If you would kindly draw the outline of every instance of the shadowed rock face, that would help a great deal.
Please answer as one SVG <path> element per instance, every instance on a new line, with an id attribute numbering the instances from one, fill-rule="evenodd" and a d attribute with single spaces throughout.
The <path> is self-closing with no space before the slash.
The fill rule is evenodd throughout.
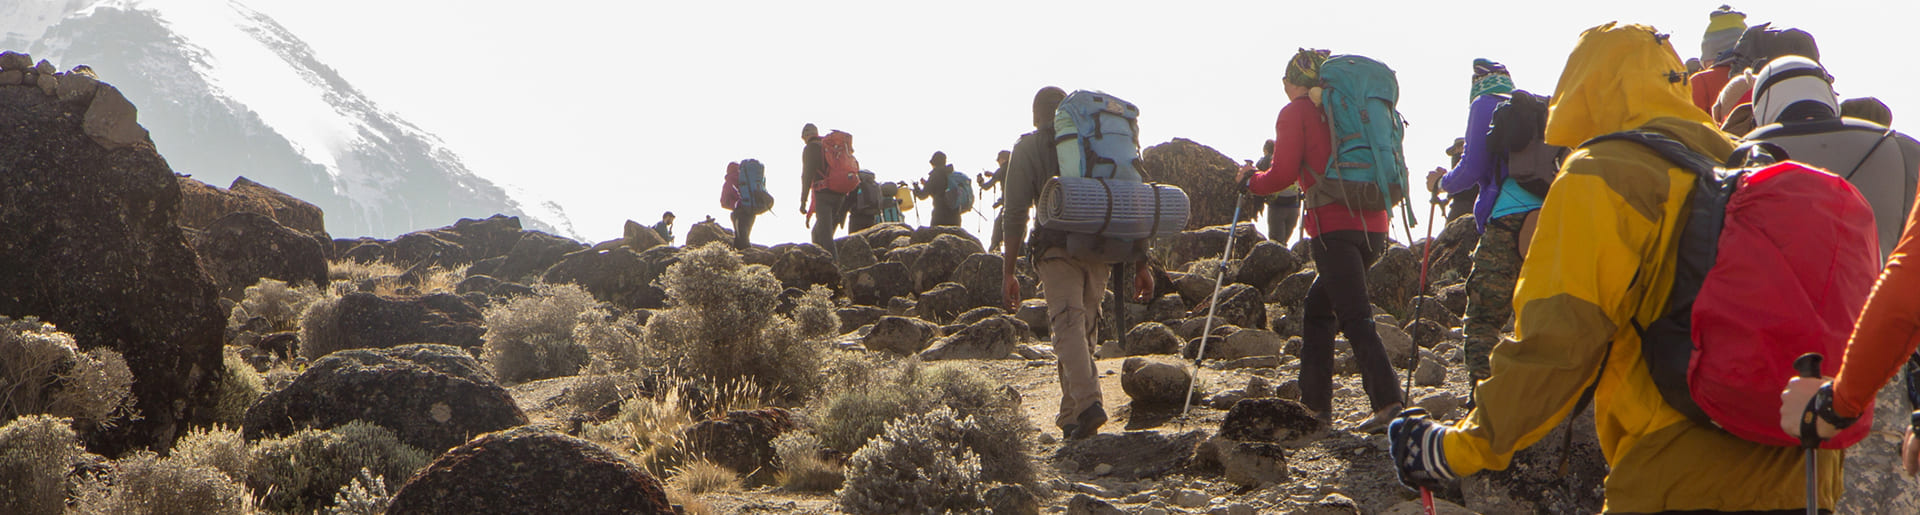
<path id="1" fill-rule="evenodd" d="M 90 96 L 81 89 L 48 92 L 36 80 L 0 87 L 0 312 L 10 316 L 38 316 L 69 333 L 85 348 L 111 347 L 123 354 L 135 377 L 133 389 L 142 419 L 88 437 L 91 449 L 110 455 L 138 447 L 166 448 L 185 424 L 204 420 L 214 391 L 213 378 L 219 369 L 225 314 L 217 303 L 214 282 L 201 269 L 180 228 L 175 225 L 181 194 L 172 170 L 138 128 L 132 108 L 110 85 L 83 81 L 74 88 L 94 87 Z M 55 75 L 7 69 L 37 78 Z"/>
<path id="2" fill-rule="evenodd" d="M 526 424 L 528 420 L 509 395 L 479 363 L 458 348 L 441 345 L 407 345 L 389 349 L 366 349 L 335 352 L 317 361 L 290 385 L 263 398 L 247 411 L 243 424 L 244 436 L 250 440 L 288 434 L 306 428 L 327 429 L 360 419 L 391 429 L 401 441 L 431 453 L 459 445 L 474 435 Z"/>
<path id="3" fill-rule="evenodd" d="M 507 510 L 519 513 L 595 513 L 674 514 L 660 482 L 636 466 L 591 442 L 530 426 L 480 436 L 440 456 L 403 485 L 395 495 L 388 513 L 486 513 Z"/>

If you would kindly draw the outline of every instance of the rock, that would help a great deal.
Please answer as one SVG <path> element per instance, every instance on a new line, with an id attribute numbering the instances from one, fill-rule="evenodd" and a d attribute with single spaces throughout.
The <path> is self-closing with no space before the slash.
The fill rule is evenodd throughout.
<path id="1" fill-rule="evenodd" d="M 1435 357 L 1423 355 L 1414 374 L 1414 384 L 1420 386 L 1440 386 L 1445 383 L 1447 372 L 1446 366 Z"/>
<path id="2" fill-rule="evenodd" d="M 1214 287 L 1214 282 L 1212 278 L 1197 274 L 1175 273 L 1170 271 L 1169 276 L 1175 290 L 1183 301 L 1191 301 L 1189 308 L 1203 304 L 1211 299 Z"/>
<path id="3" fill-rule="evenodd" d="M 707 220 L 693 224 L 688 230 L 684 243 L 684 247 L 689 249 L 696 248 L 712 243 L 720 243 L 730 247 L 735 238 L 733 231 L 720 225 L 717 221 Z M 838 284 L 837 280 L 832 284 Z"/>
<path id="4" fill-rule="evenodd" d="M 1399 318 L 1408 318 L 1405 315 L 1411 312 L 1411 300 L 1414 294 L 1419 291 L 1420 257 L 1405 247 L 1397 244 L 1391 244 L 1368 270 L 1367 277 L 1367 286 L 1369 298 L 1377 305 Z"/>
<path id="5" fill-rule="evenodd" d="M 315 361 L 288 386 L 267 395 L 247 410 L 242 431 L 248 440 L 285 435 L 305 428 L 326 429 L 361 419 L 391 429 L 401 441 L 431 454 L 466 442 L 470 436 L 525 424 L 529 421 L 508 393 L 478 361 L 458 348 L 441 345 L 406 345 L 389 349 L 348 350 L 334 353 Z"/>
<path id="6" fill-rule="evenodd" d="M 887 251 L 902 245 L 896 242 L 905 237 L 903 244 L 910 244 L 915 229 L 903 223 L 882 223 L 871 226 L 856 233 L 865 239 L 877 258 L 884 256 Z"/>
<path id="7" fill-rule="evenodd" d="M 484 219 L 460 218 L 453 225 L 434 230 L 437 235 L 461 245 L 467 252 L 469 260 L 475 261 L 507 255 L 522 237 L 524 231 L 519 217 L 496 214 Z"/>
<path id="8" fill-rule="evenodd" d="M 668 245 L 667 241 L 658 232 L 643 224 L 629 219 L 624 222 L 622 243 L 629 249 L 636 253 L 645 251 L 657 246 Z"/>
<path id="9" fill-rule="evenodd" d="M 444 236 L 451 236 L 437 231 L 419 231 L 404 234 L 385 245 L 382 259 L 404 268 L 409 268 L 421 264 L 450 268 L 473 261 L 466 248 L 460 244 Z"/>
<path id="10" fill-rule="evenodd" d="M 1395 505 L 1382 513 L 1382 515 L 1423 515 L 1428 513 L 1420 500 L 1408 500 Z M 1477 515 L 1476 512 L 1435 496 L 1434 502 L 1434 515 Z"/>
<path id="11" fill-rule="evenodd" d="M 943 234 L 926 244 L 916 261 L 910 264 L 909 271 L 913 278 L 915 287 L 920 291 L 926 291 L 941 283 L 949 281 L 953 274 L 968 257 L 985 251 L 976 240 L 955 236 L 951 234 Z"/>
<path id="12" fill-rule="evenodd" d="M 855 270 L 873 265 L 878 261 L 867 239 L 860 234 L 852 234 L 835 240 L 836 251 L 835 256 L 838 265 L 843 272 Z"/>
<path id="13" fill-rule="evenodd" d="M 357 245 L 342 253 L 341 256 L 344 259 L 364 264 L 369 264 L 381 260 L 385 252 L 384 243 L 376 242 L 370 242 Z"/>
<path id="14" fill-rule="evenodd" d="M 950 282 L 941 284 L 920 295 L 916 302 L 919 315 L 925 319 L 939 323 L 950 322 L 958 315 L 970 308 L 970 295 L 964 286 Z"/>
<path id="15" fill-rule="evenodd" d="M 915 355 L 926 349 L 931 343 L 933 339 L 941 336 L 939 326 L 921 319 L 899 316 L 884 316 L 874 323 L 874 327 L 861 342 L 868 350 L 888 352 L 900 355 Z"/>
<path id="16" fill-rule="evenodd" d="M 1125 515 L 1125 513 L 1106 501 L 1082 493 L 1077 494 L 1067 502 L 1066 515 Z"/>
<path id="17" fill-rule="evenodd" d="M 1048 314 L 1047 304 L 1044 299 L 1031 299 L 1022 301 L 1019 308 L 1013 316 L 1028 325 L 1038 337 L 1046 338 L 1050 336 L 1050 318 Z"/>
<path id="18" fill-rule="evenodd" d="M 1010 515 L 1040 515 L 1040 498 L 1025 488 L 1015 485 L 1003 485 L 988 489 L 982 496 L 990 512 L 997 515 L 1003 514 Z"/>
<path id="19" fill-rule="evenodd" d="M 1411 360 L 1416 348 L 1411 336 L 1394 324 L 1375 322 L 1375 329 L 1390 361 L 1394 364 L 1396 368 L 1404 369 L 1415 366 L 1416 362 Z"/>
<path id="20" fill-rule="evenodd" d="M 1244 487 L 1263 487 L 1283 483 L 1288 480 L 1289 474 L 1284 446 L 1278 444 L 1257 442 L 1235 442 L 1222 446 L 1220 459 L 1228 481 Z M 1211 503 L 1211 497 L 1204 502 Z M 1207 504 L 1201 504 L 1193 507 L 1201 507 Z"/>
<path id="21" fill-rule="evenodd" d="M 1188 372 L 1180 365 L 1163 361 L 1156 361 L 1140 357 L 1131 357 L 1122 364 L 1121 384 L 1123 390 L 1132 400 L 1134 409 L 1176 407 L 1184 404 L 1197 388 Z"/>
<path id="22" fill-rule="evenodd" d="M 903 246 L 897 246 L 887 251 L 883 256 L 883 261 L 888 262 L 896 262 L 905 265 L 909 268 L 914 268 L 919 260 L 927 251 L 927 246 L 923 245 L 907 245 Z"/>
<path id="23" fill-rule="evenodd" d="M 1101 355 L 1108 357 L 1136 356 L 1158 354 L 1174 354 L 1180 349 L 1181 341 L 1171 328 L 1158 322 L 1145 322 L 1136 325 L 1121 339 L 1117 341 L 1117 346 L 1110 351 L 1103 347 Z"/>
<path id="24" fill-rule="evenodd" d="M 34 66 L 33 70 L 39 75 L 52 75 L 57 73 L 57 68 L 52 65 L 48 60 L 42 59 Z"/>
<path id="25" fill-rule="evenodd" d="M 1358 503 L 1345 495 L 1338 493 L 1331 493 L 1320 499 L 1300 508 L 1292 511 L 1292 513 L 1302 515 L 1359 515 L 1363 513 Z"/>
<path id="26" fill-rule="evenodd" d="M 22 71 L 31 69 L 33 62 L 30 55 L 8 50 L 10 51 L 0 51 L 0 70 L 11 71 Z"/>
<path id="27" fill-rule="evenodd" d="M 852 328 L 857 328 L 875 323 L 887 314 L 885 310 L 874 306 L 857 305 L 836 309 L 836 316 L 840 319 L 842 331 Z"/>
<path id="28" fill-rule="evenodd" d="M 810 243 L 779 245 L 770 250 L 775 254 L 775 262 L 771 269 L 775 277 L 779 279 L 784 287 L 805 290 L 816 284 L 825 285 L 832 289 L 836 297 L 845 295 L 844 279 L 839 269 L 834 256 L 826 250 Z"/>
<path id="29" fill-rule="evenodd" d="M 1420 397 L 1414 402 L 1415 406 L 1425 409 L 1436 419 L 1449 420 L 1454 418 L 1455 410 L 1463 405 L 1462 399 L 1456 394 L 1443 390 L 1439 390 Z"/>
<path id="30" fill-rule="evenodd" d="M 1228 229 L 1224 223 L 1182 232 L 1168 237 L 1168 252 L 1171 257 L 1170 266 L 1180 266 L 1207 258 L 1219 258 L 1226 249 Z M 1228 259 L 1237 260 L 1245 258 L 1258 243 L 1265 241 L 1253 224 L 1244 223 L 1237 226 L 1234 238 L 1234 247 Z"/>
<path id="31" fill-rule="evenodd" d="M 659 309 L 665 307 L 666 293 L 651 283 L 665 270 L 656 269 L 631 250 L 623 247 L 607 250 L 583 250 L 567 254 L 542 274 L 541 281 L 552 284 L 573 283 L 585 288 L 598 300 L 611 303 L 624 309 Z"/>
<path id="32" fill-rule="evenodd" d="M 915 295 L 906 265 L 896 262 L 882 262 L 846 273 L 844 290 L 848 292 L 853 304 L 880 306 L 885 305 L 892 297 L 911 297 Z"/>
<path id="33" fill-rule="evenodd" d="M 5 70 L 0 72 L 0 86 L 15 85 L 22 84 L 25 80 L 25 74 L 20 70 Z"/>
<path id="34" fill-rule="evenodd" d="M 1428 258 L 1430 262 L 1428 275 L 1430 283 L 1449 283 L 1466 280 L 1471 269 L 1471 254 L 1477 246 L 1480 235 L 1473 219 L 1470 215 L 1450 220 L 1437 237 L 1433 251 Z M 1421 257 L 1416 255 L 1416 260 Z"/>
<path id="35" fill-rule="evenodd" d="M 1042 361 L 1055 361 L 1058 359 L 1054 352 L 1046 348 L 1034 345 L 1023 345 L 1017 346 L 1015 353 L 1023 359 Z"/>
<path id="36" fill-rule="evenodd" d="M 510 281 L 522 280 L 533 274 L 544 272 L 562 260 L 569 254 L 583 250 L 586 246 L 573 240 L 537 231 L 524 231 L 506 254 L 492 275 Z M 637 248 L 630 243 L 628 249 L 633 252 L 640 252 L 644 248 Z M 657 234 L 647 228 L 646 233 L 651 234 L 658 238 Z"/>
<path id="37" fill-rule="evenodd" d="M 955 318 L 954 323 L 961 325 L 970 325 L 994 316 L 1005 315 L 998 307 L 980 307 L 966 311 Z"/>
<path id="38" fill-rule="evenodd" d="M 1176 322 L 1186 317 L 1188 307 L 1180 293 L 1168 293 L 1153 300 L 1149 305 L 1146 320 L 1164 323 Z"/>
<path id="39" fill-rule="evenodd" d="M 1248 285 L 1236 283 L 1224 286 L 1218 295 L 1218 309 L 1214 311 L 1216 325 L 1223 324 L 1241 327 L 1267 327 L 1266 307 L 1262 296 L 1259 291 Z M 1203 300 L 1200 305 L 1195 306 L 1189 314 L 1194 317 L 1205 317 L 1209 313 L 1207 303 Z"/>
<path id="40" fill-rule="evenodd" d="M 1240 329 L 1222 338 L 1210 339 L 1207 343 L 1206 360 L 1226 360 L 1255 357 L 1279 356 L 1285 340 L 1274 332 L 1255 329 Z M 1196 337 L 1182 354 L 1190 359 L 1197 353 L 1198 338 Z"/>
<path id="41" fill-rule="evenodd" d="M 724 417 L 702 421 L 687 427 L 682 434 L 688 450 L 693 454 L 746 475 L 749 484 L 763 484 L 773 478 L 774 472 L 779 468 L 772 443 L 775 438 L 798 427 L 794 415 L 785 409 L 775 408 L 729 411 Z"/>
<path id="42" fill-rule="evenodd" d="M 1239 281 L 1263 290 L 1272 285 L 1275 281 L 1289 277 L 1300 269 L 1301 264 L 1295 255 L 1285 247 L 1273 241 L 1261 241 L 1256 243 L 1242 263 L 1237 277 Z"/>
<path id="43" fill-rule="evenodd" d="M 953 236 L 971 244 L 976 249 L 983 248 L 980 240 L 962 227 L 954 226 L 923 226 L 912 229 L 910 244 L 917 244 L 930 243 L 938 240 L 939 236 Z"/>
<path id="44" fill-rule="evenodd" d="M 90 74 L 72 73 L 56 75 L 57 83 L 58 101 L 66 103 L 81 103 L 90 100 L 99 83 L 96 77 Z"/>
<path id="45" fill-rule="evenodd" d="M 1311 442 L 1327 429 L 1327 424 L 1314 418 L 1312 411 L 1297 401 L 1280 398 L 1244 399 L 1234 404 L 1220 424 L 1219 436 L 1235 441 L 1273 443 L 1297 447 Z"/>
<path id="46" fill-rule="evenodd" d="M 1268 302 L 1277 303 L 1296 311 L 1304 306 L 1305 299 L 1313 283 L 1317 278 L 1317 271 L 1309 269 L 1294 273 L 1279 281 L 1267 297 Z"/>
<path id="47" fill-rule="evenodd" d="M 1189 228 L 1213 226 L 1231 223 L 1234 214 L 1236 198 L 1245 188 L 1234 183 L 1233 177 L 1239 166 L 1238 162 L 1210 147 L 1182 138 L 1176 138 L 1168 142 L 1143 149 L 1141 156 L 1146 170 L 1152 170 L 1154 180 L 1178 186 L 1188 193 L 1191 202 Z M 1258 207 L 1251 198 L 1242 207 L 1241 218 L 1246 219 Z M 1214 245 L 1213 252 L 1217 257 L 1223 245 Z"/>
<path id="48" fill-rule="evenodd" d="M 1448 332 L 1446 328 L 1435 322 L 1428 320 L 1415 320 L 1407 325 L 1405 332 L 1411 336 L 1415 344 L 1422 348 L 1432 348 L 1447 340 Z"/>
<path id="49" fill-rule="evenodd" d="M 1432 321 L 1443 327 L 1450 327 L 1460 325 L 1460 316 L 1453 313 L 1437 299 L 1431 296 L 1420 296 L 1413 301 L 1413 321 Z"/>
<path id="50" fill-rule="evenodd" d="M 1004 301 L 1003 258 L 999 254 L 977 253 L 965 258 L 950 276 L 948 280 L 964 285 L 971 296 L 970 304 L 977 306 L 1002 306 Z"/>
<path id="51" fill-rule="evenodd" d="M 1452 313 L 1455 321 L 1448 326 L 1458 326 L 1460 317 L 1464 316 L 1469 297 L 1465 282 L 1460 282 L 1439 289 L 1436 294 L 1437 300 Z"/>
<path id="52" fill-rule="evenodd" d="M 1183 489 L 1173 495 L 1173 499 L 1174 503 L 1182 507 L 1189 508 L 1198 508 L 1206 506 L 1212 501 L 1212 496 L 1200 491 L 1191 489 Z"/>
<path id="53" fill-rule="evenodd" d="M 371 293 L 355 292 L 341 297 L 331 311 L 326 313 L 319 320 L 307 320 L 304 324 L 320 327 L 314 331 L 327 336 L 329 342 L 307 342 L 320 344 L 331 350 L 379 348 L 387 348 L 416 343 L 436 343 L 471 349 L 480 348 L 486 328 L 483 313 L 456 295 L 439 294 L 416 297 L 385 297 Z"/>
<path id="54" fill-rule="evenodd" d="M 0 312 L 12 316 L 37 316 L 71 335 L 82 349 L 108 347 L 122 353 L 132 373 L 139 420 L 121 420 L 116 428 L 85 433 L 91 451 L 114 456 L 142 446 L 165 451 L 188 424 L 210 423 L 215 371 L 222 365 L 221 347 L 227 313 L 217 301 L 218 287 L 202 269 L 181 228 L 172 222 L 182 196 L 175 176 L 136 122 L 133 105 L 111 86 L 102 85 L 87 105 L 66 104 L 27 88 L 0 87 Z"/>
<path id="55" fill-rule="evenodd" d="M 533 426 L 482 435 L 440 456 L 399 487 L 386 511 L 390 513 L 478 513 L 498 511 L 506 507 L 529 513 L 625 513 L 667 515 L 676 514 L 660 483 L 640 467 L 591 442 Z"/>
<path id="56" fill-rule="evenodd" d="M 1505 470 L 1484 472 L 1462 479 L 1461 486 L 1468 509 L 1482 513 L 1597 513 L 1601 511 L 1604 497 L 1603 482 L 1609 470 L 1596 438 L 1592 412 L 1590 408 L 1577 417 L 1570 417 L 1533 445 L 1515 452 L 1511 463 Z M 1568 456 L 1563 452 L 1564 432 L 1571 428 L 1575 433 L 1568 474 L 1560 474 L 1562 459 Z"/>
<path id="57" fill-rule="evenodd" d="M 1187 464 L 1197 447 L 1207 437 L 1204 431 L 1195 430 L 1183 433 L 1165 433 L 1153 431 L 1130 432 L 1117 434 L 1101 433 L 1084 439 L 1068 441 L 1053 454 L 1052 460 L 1057 463 L 1071 462 L 1089 464 L 1107 463 L 1115 467 L 1109 478 L 1118 481 L 1139 481 L 1145 478 L 1156 478 Z"/>
<path id="58" fill-rule="evenodd" d="M 958 359 L 1003 359 L 1012 354 L 1018 342 L 1016 329 L 1011 318 L 1001 315 L 996 315 L 969 326 L 955 334 L 938 339 L 930 346 L 918 354 L 922 361 L 931 361 Z"/>
<path id="59" fill-rule="evenodd" d="M 175 175 L 181 191 L 180 209 L 176 222 L 184 227 L 203 229 L 216 220 L 234 213 L 252 213 L 268 217 L 283 226 L 315 237 L 325 255 L 331 256 L 337 253 L 325 232 L 323 212 L 317 206 L 242 177 L 236 178 L 228 189 L 222 189 L 183 175 Z"/>
<path id="60" fill-rule="evenodd" d="M 328 282 L 328 268 L 325 252 L 317 240 L 309 235 L 283 226 L 263 215 L 242 212 L 230 214 L 209 224 L 191 240 L 202 266 L 220 287 L 222 297 L 239 300 L 245 288 L 264 278 L 276 279 L 295 285 L 304 284 L 325 286 Z"/>

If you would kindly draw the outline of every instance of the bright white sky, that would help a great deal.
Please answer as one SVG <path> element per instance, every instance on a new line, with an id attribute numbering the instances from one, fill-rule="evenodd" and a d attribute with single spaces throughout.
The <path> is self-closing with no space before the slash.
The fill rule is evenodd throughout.
<path id="1" fill-rule="evenodd" d="M 680 233 L 707 214 L 724 219 L 716 194 L 725 163 L 751 157 L 765 162 L 778 207 L 755 226 L 756 242 L 807 241 L 797 207 L 801 124 L 851 131 L 861 163 L 888 181 L 924 177 L 931 152 L 944 149 L 959 170 L 978 173 L 1030 126 L 1030 95 L 1043 85 L 1104 90 L 1140 105 L 1142 141 L 1151 146 L 1179 136 L 1210 145 L 1237 160 L 1255 158 L 1285 100 L 1278 84 L 1284 62 L 1299 46 L 1377 57 L 1398 71 L 1408 129 L 1406 147 L 1416 175 L 1447 162 L 1441 151 L 1464 130 L 1471 59 L 1482 56 L 1507 64 L 1520 88 L 1550 93 L 1580 30 L 1612 20 L 1647 23 L 1672 34 L 1681 57 L 1696 56 L 1708 14 L 1720 1 L 1504 2 L 1381 1 L 1354 3 L 1372 10 L 1334 22 L 1326 17 L 1335 3 L 1268 2 L 1142 1 L 1061 2 L 986 0 L 941 3 L 849 0 L 840 2 L 555 0 L 541 2 L 450 0 L 252 0 L 247 3 L 279 20 L 376 101 L 441 137 L 479 174 L 562 204 L 589 240 L 615 238 L 625 218 L 651 224 L 666 209 L 678 213 Z M 1877 95 L 1903 116 L 1914 116 L 1913 69 L 1900 67 L 1920 2 L 1737 1 L 1749 22 L 1802 27 L 1815 35 L 1842 97 Z M 967 215 L 967 227 L 984 237 L 982 217 Z"/>

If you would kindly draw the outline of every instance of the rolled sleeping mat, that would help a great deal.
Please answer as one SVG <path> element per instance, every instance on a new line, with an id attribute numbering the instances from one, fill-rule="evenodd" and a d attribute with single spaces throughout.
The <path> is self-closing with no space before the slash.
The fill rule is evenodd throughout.
<path id="1" fill-rule="evenodd" d="M 1040 226 L 1054 230 L 1132 240 L 1175 233 L 1184 229 L 1189 217 L 1189 200 L 1184 190 L 1172 185 L 1109 179 L 1066 177 L 1054 177 L 1045 184 L 1039 197 L 1037 221 Z"/>

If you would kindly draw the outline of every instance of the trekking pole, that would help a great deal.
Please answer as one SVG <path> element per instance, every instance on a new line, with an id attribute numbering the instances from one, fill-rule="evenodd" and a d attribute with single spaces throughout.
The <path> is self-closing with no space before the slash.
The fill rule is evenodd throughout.
<path id="1" fill-rule="evenodd" d="M 1218 296 L 1223 282 L 1226 262 L 1230 258 L 1239 217 L 1245 196 L 1244 194 L 1237 194 L 1232 221 L 1229 226 L 1226 246 L 1223 250 L 1222 257 L 1216 268 L 1216 281 L 1209 302 L 1208 314 L 1203 325 L 1203 331 L 1194 362 L 1194 371 L 1190 378 L 1181 413 L 1182 420 L 1186 417 L 1191 405 L 1193 384 L 1197 383 L 1197 379 L 1206 348 L 1217 309 Z"/>
<path id="2" fill-rule="evenodd" d="M 1820 439 L 1816 422 L 1817 415 L 1809 408 L 1802 413 L 1800 423 L 1800 439 L 1804 452 L 1806 492 L 1806 514 L 1817 515 L 1818 511 L 1816 454 Z M 1817 353 L 1807 353 L 1797 358 L 1793 365 L 1800 378 L 1820 378 L 1823 356 Z"/>
<path id="3" fill-rule="evenodd" d="M 1441 202 L 1438 194 L 1434 194 L 1430 201 L 1429 216 L 1427 220 L 1427 236 L 1423 248 L 1418 286 L 1415 292 L 1414 303 L 1417 307 L 1418 300 L 1428 289 L 1428 275 L 1431 252 L 1434 242 L 1432 236 L 1437 207 Z M 1419 354 L 1417 344 L 1410 354 L 1410 366 L 1403 395 L 1410 395 L 1414 376 L 1419 364 Z M 1408 237 L 1412 238 L 1411 228 L 1413 224 L 1410 220 L 1407 225 Z M 1417 308 L 1414 316 L 1417 320 Z"/>

